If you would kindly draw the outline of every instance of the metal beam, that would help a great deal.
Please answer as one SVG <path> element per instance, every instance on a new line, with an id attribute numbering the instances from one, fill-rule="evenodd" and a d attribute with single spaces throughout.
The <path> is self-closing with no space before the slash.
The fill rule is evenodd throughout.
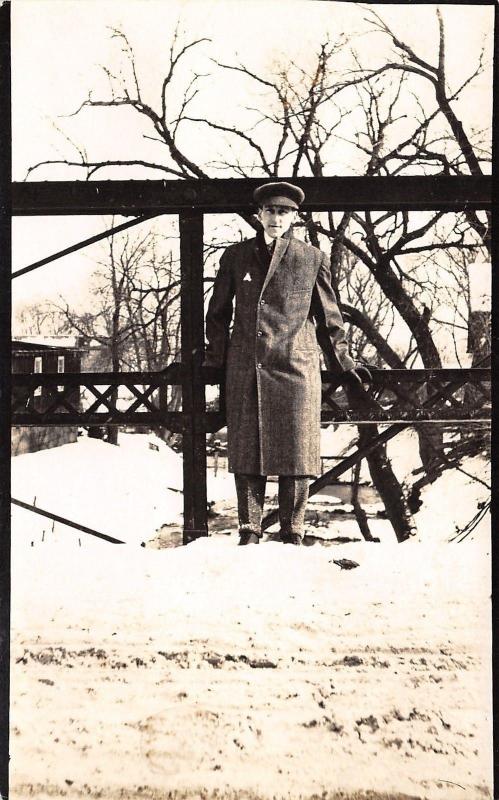
<path id="1" fill-rule="evenodd" d="M 477 383 L 491 380 L 491 369 L 484 367 L 480 368 L 468 368 L 400 369 L 369 369 L 372 375 L 374 387 L 388 388 L 398 384 L 433 381 L 450 381 L 466 379 L 466 382 Z M 323 382 L 341 385 L 341 378 L 328 372 L 321 372 Z"/>
<path id="2" fill-rule="evenodd" d="M 487 367 L 461 368 L 444 368 L 426 369 L 422 368 L 400 369 L 379 369 L 370 367 L 374 387 L 387 387 L 401 383 L 425 382 L 429 380 L 449 381 L 466 379 L 466 382 L 477 383 L 491 380 L 491 370 Z M 219 384 L 223 378 L 223 368 L 211 367 L 203 367 L 204 380 L 206 384 Z M 322 383 L 340 386 L 342 382 L 342 376 L 330 371 L 322 370 L 321 375 Z M 124 373 L 128 375 L 133 373 Z"/>
<path id="3" fill-rule="evenodd" d="M 205 213 L 247 212 L 252 205 L 252 193 L 254 188 L 268 179 L 222 179 L 82 181 L 17 182 L 13 184 L 13 215 L 47 215 L 112 214 L 131 215 L 157 213 L 175 214 L 192 209 Z M 492 176 L 467 176 L 433 176 L 377 177 L 356 176 L 288 179 L 300 186 L 306 194 L 303 210 L 317 211 L 368 210 L 435 210 L 486 209 L 491 208 Z"/>
<path id="4" fill-rule="evenodd" d="M 81 249 L 125 230 L 142 222 L 156 217 L 158 214 L 153 213 L 144 215 L 128 221 L 84 240 L 80 241 L 69 247 L 55 253 L 16 271 L 11 274 L 13 279 L 36 269 Z"/>
<path id="5" fill-rule="evenodd" d="M 82 532 L 104 540 L 114 544 L 125 544 L 125 542 L 109 535 L 70 520 L 64 517 L 60 516 L 27 503 L 14 498 L 10 499 L 13 504 L 64 525 L 75 529 Z"/>
<path id="6" fill-rule="evenodd" d="M 158 386 L 180 384 L 187 373 L 183 363 L 173 362 L 162 371 L 124 372 L 36 373 L 15 373 L 12 377 L 16 384 L 29 386 L 66 384 L 71 386 L 102 385 L 114 384 L 124 386 L 143 385 L 154 384 Z M 370 368 L 374 387 L 387 387 L 403 383 L 421 383 L 431 380 L 445 381 L 462 380 L 472 383 L 486 382 L 491 380 L 491 370 L 487 367 L 465 368 L 405 369 L 384 369 Z M 202 367 L 201 373 L 203 384 L 215 385 L 220 383 L 223 378 L 223 369 L 216 367 Z M 323 370 L 321 376 L 323 383 L 340 386 L 343 378 L 335 373 Z"/>
<path id="7" fill-rule="evenodd" d="M 10 49 L 11 35 L 10 2 L 0 4 L 0 196 L 0 412 L 0 611 L 0 797 L 8 798 L 9 791 L 9 675 L 10 653 L 10 604 L 11 594 L 10 571 L 11 553 L 10 510 L 10 432 L 9 428 L 11 384 L 10 366 L 11 356 L 11 284 L 10 280 L 11 264 L 11 220 L 10 197 L 11 173 L 11 76 Z"/>
<path id="8" fill-rule="evenodd" d="M 16 426 L 37 427 L 44 426 L 57 427 L 72 426 L 97 427 L 113 425 L 118 426 L 138 425 L 140 426 L 163 427 L 175 433 L 182 433 L 184 429 L 184 424 L 182 412 L 166 412 L 162 411 L 152 412 L 123 412 L 115 411 L 87 413 L 83 412 L 55 411 L 48 414 L 38 413 L 36 411 L 12 412 L 12 424 Z M 205 423 L 205 430 L 211 430 L 209 417 L 205 420 L 203 416 L 200 423 Z M 223 426 L 219 424 L 217 430 Z"/>
<path id="9" fill-rule="evenodd" d="M 182 413 L 184 417 L 183 440 L 183 471 L 184 517 L 183 544 L 187 544 L 195 538 L 208 535 L 207 516 L 206 445 L 206 428 L 204 423 L 205 405 L 205 392 L 201 366 L 204 350 L 204 296 L 203 273 L 203 216 L 198 210 L 179 214 L 181 275 L 181 352 L 183 372 L 182 393 Z"/>
<path id="10" fill-rule="evenodd" d="M 32 373 L 13 373 L 12 378 L 16 385 L 23 386 L 34 386 L 39 385 L 48 386 L 64 385 L 89 387 L 95 385 L 107 386 L 111 384 L 128 387 L 140 385 L 148 386 L 153 384 L 156 386 L 180 384 L 185 373 L 183 365 L 177 362 L 173 362 L 163 370 L 159 371 L 127 372 L 98 372 Z"/>

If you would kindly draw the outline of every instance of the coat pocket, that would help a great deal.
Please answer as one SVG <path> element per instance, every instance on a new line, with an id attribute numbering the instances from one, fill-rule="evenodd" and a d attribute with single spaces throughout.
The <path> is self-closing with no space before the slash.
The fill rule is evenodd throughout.
<path id="1" fill-rule="evenodd" d="M 315 355 L 319 356 L 319 347 L 314 334 L 314 337 L 306 336 L 298 337 L 295 341 L 293 347 L 293 352 L 303 354 L 301 353 L 306 353 L 312 356 Z"/>

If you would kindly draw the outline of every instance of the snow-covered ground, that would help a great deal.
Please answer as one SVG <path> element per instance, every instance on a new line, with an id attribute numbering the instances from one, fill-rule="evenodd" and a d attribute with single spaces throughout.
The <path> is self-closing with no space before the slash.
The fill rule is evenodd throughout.
<path id="1" fill-rule="evenodd" d="M 147 542 L 163 524 L 182 524 L 183 495 L 182 458 L 155 435 L 120 434 L 118 448 L 99 440 L 83 437 L 76 443 L 19 456 L 12 460 L 12 496 L 18 499 L 134 545 Z M 13 527 L 23 531 L 22 535 L 35 543 L 43 541 L 75 537 L 74 531 L 19 507 L 13 507 Z M 209 476 L 208 490 L 210 499 L 214 501 L 235 496 L 232 475 L 219 473 L 216 478 Z M 87 540 L 80 536 L 81 545 L 86 546 Z"/>
<path id="2" fill-rule="evenodd" d="M 127 542 L 119 547 L 73 531 L 19 508 L 13 507 L 12 604 L 11 798 L 120 798 L 207 797 L 310 798 L 313 794 L 337 799 L 391 796 L 448 800 L 491 797 L 490 526 L 487 518 L 461 543 L 447 541 L 473 516 L 478 501 L 488 498 L 486 488 L 454 469 L 422 492 L 418 539 L 397 545 L 384 520 L 381 545 L 356 541 L 334 546 L 294 547 L 268 542 L 245 548 L 237 548 L 237 536 L 216 535 L 182 547 L 159 550 L 144 546 L 164 523 L 181 523 L 182 460 L 157 439 L 122 435 L 120 448 L 89 439 L 54 449 L 13 459 L 13 496 L 83 523 Z M 413 469 L 414 445 L 408 432 L 390 450 L 401 476 Z M 220 473 L 209 482 L 208 498 L 221 505 L 234 497 L 232 477 Z M 355 522 L 335 519 L 325 537 L 350 535 Z M 479 457 L 464 464 L 466 471 L 487 478 L 487 465 Z M 346 558 L 359 564 L 347 571 L 334 562 Z"/>

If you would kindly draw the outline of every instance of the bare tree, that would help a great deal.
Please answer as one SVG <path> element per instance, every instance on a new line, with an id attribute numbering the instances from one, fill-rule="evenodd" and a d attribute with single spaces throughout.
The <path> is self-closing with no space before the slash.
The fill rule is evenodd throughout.
<path id="1" fill-rule="evenodd" d="M 114 167 L 139 166 L 179 178 L 198 178 L 209 177 L 207 173 L 184 152 L 179 144 L 179 127 L 185 118 L 187 110 L 199 91 L 198 85 L 203 75 L 192 71 L 187 80 L 180 102 L 177 102 L 178 92 L 172 92 L 173 79 L 178 73 L 187 53 L 209 39 L 203 38 L 182 44 L 178 25 L 170 47 L 168 71 L 162 82 L 158 104 L 155 109 L 144 100 L 139 82 L 133 49 L 125 33 L 117 28 L 110 28 L 110 35 L 118 44 L 124 57 L 127 74 L 122 71 L 115 75 L 107 66 L 101 66 L 108 80 L 108 97 L 95 98 L 90 90 L 88 96 L 70 116 L 74 116 L 87 109 L 103 109 L 128 108 L 138 114 L 147 126 L 143 138 L 159 142 L 164 145 L 169 158 L 168 165 L 157 161 L 152 162 L 141 159 L 109 159 L 95 162 L 89 159 L 85 148 L 74 145 L 78 152 L 79 160 L 59 159 L 44 160 L 28 168 L 26 178 L 43 165 L 64 164 L 84 169 L 88 180 L 103 169 Z"/>
<path id="2" fill-rule="evenodd" d="M 13 337 L 20 336 L 57 336 L 67 334 L 67 322 L 64 314 L 57 309 L 49 302 L 28 303 L 19 308 L 14 320 L 13 327 Z"/>
<path id="3" fill-rule="evenodd" d="M 446 90 L 444 26 L 440 13 L 438 17 L 440 36 L 436 76 L 437 112 L 427 112 L 416 98 L 416 112 L 412 132 L 403 142 L 398 135 L 398 123 L 407 117 L 408 74 L 415 70 L 401 67 L 399 80 L 385 80 L 392 63 L 374 71 L 359 69 L 350 72 L 350 81 L 333 82 L 331 66 L 334 48 L 324 43 L 319 49 L 315 69 L 308 73 L 301 70 L 300 79 L 291 81 L 289 71 L 283 69 L 275 82 L 264 79 L 242 66 L 220 65 L 227 69 L 234 69 L 273 92 L 277 110 L 274 115 L 260 114 L 260 123 L 275 123 L 283 132 L 270 159 L 254 138 L 248 142 L 256 158 L 245 174 L 249 174 L 256 165 L 269 174 L 276 174 L 292 160 L 292 175 L 307 173 L 320 177 L 323 173 L 332 138 L 340 136 L 341 113 L 337 115 L 336 124 L 326 124 L 322 111 L 330 108 L 338 91 L 355 90 L 365 123 L 351 143 L 364 157 L 366 175 L 395 175 L 415 169 L 424 174 L 458 174 L 463 168 L 482 175 L 480 163 L 488 158 L 479 143 L 477 156 L 451 104 L 483 67 L 482 56 L 474 73 L 450 95 Z M 489 226 L 475 213 L 461 213 L 444 240 L 435 236 L 436 227 L 445 215 L 441 212 L 427 214 L 416 224 L 408 213 L 346 213 L 336 222 L 333 215 L 303 215 L 311 242 L 320 247 L 322 235 L 330 240 L 333 278 L 342 299 L 346 281 L 340 281 L 346 250 L 369 270 L 397 314 L 407 325 L 417 353 L 426 368 L 438 368 L 443 364 L 434 336 L 432 310 L 433 296 L 410 263 L 416 254 L 435 257 L 438 251 L 475 253 L 481 246 L 489 247 Z M 420 429 L 420 453 L 427 472 L 435 478 L 444 463 L 442 433 L 434 428 Z M 378 351 L 393 367 L 399 361 L 391 348 L 381 343 L 374 333 L 376 326 L 364 309 L 346 303 L 349 318 L 378 344 Z M 395 494 L 392 477 L 371 458 L 371 471 L 388 507 Z M 431 124 L 440 111 L 450 125 L 454 139 L 432 133 Z M 409 532 L 412 523 L 407 508 L 396 512 L 399 524 Z M 408 47 L 389 32 L 396 44 L 409 60 L 417 58 Z M 218 123 L 205 121 L 210 127 L 221 128 Z M 379 15 L 374 15 L 375 23 L 382 24 Z M 224 125 L 223 130 L 228 133 L 232 130 Z"/>
<path id="4" fill-rule="evenodd" d="M 242 127 L 229 118 L 206 119 L 193 114 L 203 75 L 186 69 L 186 55 L 207 40 L 201 39 L 182 44 L 177 30 L 171 44 L 169 65 L 155 109 L 144 101 L 138 79 L 133 50 L 124 32 L 112 29 L 112 35 L 121 47 L 127 71 L 116 75 L 104 68 L 109 84 L 109 96 L 97 98 L 90 93 L 74 114 L 86 109 L 128 107 L 146 123 L 145 137 L 161 143 L 168 158 L 154 163 L 136 159 L 91 161 L 81 147 L 78 161 L 45 161 L 31 167 L 28 175 L 43 164 L 64 163 L 85 168 L 87 180 L 106 167 L 141 166 L 183 179 L 224 174 L 273 177 L 328 174 L 339 146 L 349 148 L 359 173 L 367 175 L 438 174 L 482 174 L 482 165 L 489 160 L 486 131 L 466 132 L 454 109 L 455 102 L 484 68 L 484 50 L 474 71 L 455 88 L 449 90 L 445 68 L 445 30 L 441 14 L 437 12 L 439 37 L 433 66 L 393 33 L 375 10 L 368 7 L 365 12 L 373 30 L 383 33 L 398 55 L 375 69 L 364 66 L 353 49 L 351 69 L 337 68 L 337 56 L 345 54 L 347 43 L 343 37 L 321 43 L 312 66 L 306 69 L 292 59 L 269 75 L 260 75 L 241 64 L 227 64 L 214 60 L 216 68 L 239 76 L 243 95 L 247 84 L 257 104 L 244 110 L 254 121 Z M 428 275 L 423 274 L 422 260 L 431 258 L 440 270 L 441 257 L 448 269 L 454 253 L 473 254 L 480 247 L 490 247 L 488 216 L 468 210 L 451 217 L 440 211 L 420 216 L 404 212 L 302 214 L 303 234 L 312 244 L 330 250 L 333 281 L 347 317 L 355 328 L 350 338 L 358 355 L 369 352 L 375 363 L 399 367 L 419 359 L 427 368 L 441 367 L 442 359 L 435 336 L 434 297 Z M 411 534 L 414 526 L 407 508 L 392 502 L 396 478 L 371 460 L 371 471 L 387 507 L 393 508 L 393 522 L 401 539 Z M 186 125 L 208 129 L 223 154 L 204 165 L 182 147 L 182 131 Z M 428 474 L 437 475 L 443 462 L 441 435 L 434 436 L 428 445 L 428 432 L 422 431 L 420 438 L 421 456 Z M 434 88 L 437 108 L 426 108 L 413 82 L 423 80 Z M 405 353 L 389 341 L 403 324 L 409 337 Z M 184 93 L 171 98 L 173 75 L 184 79 Z M 364 290 L 378 287 L 369 305 L 361 299 Z M 153 296 L 149 286 L 141 298 Z M 256 225 L 250 215 L 245 220 Z M 137 328 L 133 337 L 137 347 Z"/>
<path id="5" fill-rule="evenodd" d="M 397 71 L 405 75 L 414 75 L 433 86 L 438 110 L 424 116 L 417 131 L 412 134 L 411 139 L 400 143 L 383 157 L 384 162 L 398 161 L 401 169 L 410 164 L 437 164 L 445 174 L 460 174 L 483 175 L 483 164 L 491 162 L 490 143 L 490 132 L 482 129 L 469 134 L 454 109 L 453 104 L 469 84 L 483 72 L 485 64 L 485 47 L 484 43 L 475 68 L 454 90 L 449 89 L 446 67 L 446 39 L 444 22 L 440 10 L 437 6 L 436 13 L 438 24 L 438 46 L 434 64 L 430 63 L 415 51 L 408 43 L 401 40 L 373 8 L 367 8 L 368 17 L 373 27 L 387 36 L 395 48 L 397 60 L 388 62 L 377 70 L 359 69 L 360 74 L 369 80 L 378 75 Z M 409 152 L 416 133 L 418 137 L 426 137 L 431 124 L 438 115 L 443 115 L 453 136 L 440 138 L 447 146 L 447 153 L 442 147 L 437 151 L 428 148 L 440 139 L 425 144 L 417 154 Z M 490 214 L 486 213 L 486 221 L 481 220 L 477 212 L 466 210 L 465 215 L 470 226 L 474 229 L 490 253 Z"/>

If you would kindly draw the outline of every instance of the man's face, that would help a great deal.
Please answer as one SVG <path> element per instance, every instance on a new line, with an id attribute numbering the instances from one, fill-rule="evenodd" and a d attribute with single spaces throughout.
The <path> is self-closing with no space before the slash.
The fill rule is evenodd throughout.
<path id="1" fill-rule="evenodd" d="M 262 205 L 257 215 L 267 235 L 273 238 L 280 238 L 290 227 L 296 221 L 297 215 L 297 211 L 291 207 L 273 203 L 271 198 Z"/>

